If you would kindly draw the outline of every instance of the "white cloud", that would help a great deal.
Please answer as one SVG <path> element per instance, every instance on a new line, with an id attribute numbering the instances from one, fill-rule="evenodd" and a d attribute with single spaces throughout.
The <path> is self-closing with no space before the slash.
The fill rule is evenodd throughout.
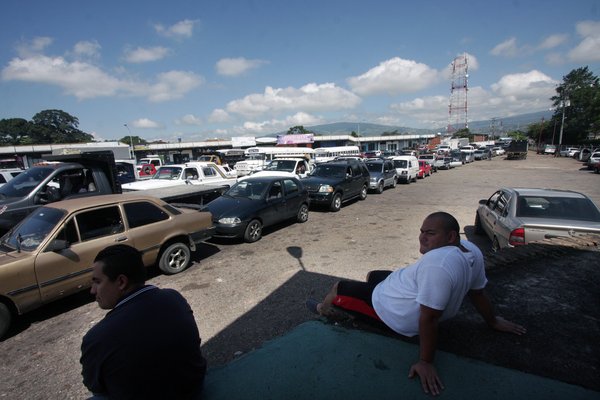
<path id="1" fill-rule="evenodd" d="M 169 49 L 164 47 L 156 46 L 158 47 L 152 47 L 146 48 L 138 47 L 135 49 L 126 51 L 125 60 L 130 63 L 141 63 L 155 61 L 159 60 L 165 57 L 169 54 Z"/>
<path id="2" fill-rule="evenodd" d="M 490 54 L 497 56 L 513 57 L 517 55 L 519 51 L 517 45 L 515 36 L 495 46 L 490 52 Z"/>
<path id="3" fill-rule="evenodd" d="M 386 93 L 393 95 L 394 94 L 413 92 L 423 89 L 437 82 L 438 78 L 438 72 L 426 65 L 412 60 L 407 60 L 396 57 L 381 63 L 360 76 L 348 78 L 348 82 L 354 92 L 363 95 L 370 95 Z"/>
<path id="4" fill-rule="evenodd" d="M 555 88 L 558 82 L 552 79 L 548 76 L 537 70 L 533 70 L 526 73 L 511 74 L 503 76 L 498 82 L 491 85 L 492 90 L 496 93 L 504 97 L 527 98 L 536 98 L 544 96 L 548 99 L 554 94 Z"/>
<path id="5" fill-rule="evenodd" d="M 581 21 L 576 26 L 577 33 L 582 37 L 582 41 L 573 49 L 568 54 L 569 59 L 576 62 L 595 62 L 600 61 L 600 21 Z"/>
<path id="6" fill-rule="evenodd" d="M 157 122 L 147 118 L 141 118 L 136 120 L 131 123 L 131 126 L 140 129 L 159 129 L 163 128 L 163 125 Z"/>
<path id="7" fill-rule="evenodd" d="M 237 58 L 224 58 L 218 61 L 216 65 L 216 70 L 219 75 L 230 76 L 238 76 L 243 74 L 249 70 L 257 68 L 267 63 L 267 61 L 257 59 L 251 60 L 241 57 Z"/>
<path id="8" fill-rule="evenodd" d="M 73 49 L 73 52 L 76 56 L 92 58 L 96 58 L 99 57 L 101 48 L 100 44 L 96 41 L 81 41 L 76 43 Z"/>
<path id="9" fill-rule="evenodd" d="M 328 111 L 353 108 L 359 104 L 361 100 L 359 97 L 347 90 L 339 87 L 332 83 L 318 84 L 314 83 L 310 83 L 298 89 L 293 87 L 283 88 L 278 88 L 266 87 L 264 93 L 250 94 L 241 99 L 230 101 L 227 106 L 227 112 L 239 114 L 249 117 L 253 117 L 265 114 L 274 114 L 282 112 L 297 111 L 311 112 L 312 111 Z"/>
<path id="10" fill-rule="evenodd" d="M 214 110 L 213 110 L 208 118 L 209 122 L 213 123 L 217 123 L 228 122 L 230 119 L 230 117 L 226 110 L 220 109 L 216 109 Z"/>
<path id="11" fill-rule="evenodd" d="M 201 126 L 203 123 L 202 119 L 192 114 L 187 114 L 182 117 L 176 120 L 175 123 L 179 125 L 190 125 Z"/>
<path id="12" fill-rule="evenodd" d="M 169 71 L 158 75 L 158 81 L 155 83 L 144 87 L 141 93 L 145 93 L 150 101 L 155 102 L 162 102 L 182 98 L 185 94 L 199 86 L 204 82 L 204 78 L 192 72 L 178 71 Z"/>
<path id="13" fill-rule="evenodd" d="M 191 72 L 179 71 L 171 71 L 159 74 L 156 81 L 152 83 L 121 79 L 109 74 L 92 64 L 79 61 L 69 62 L 61 57 L 51 57 L 40 55 L 36 55 L 28 58 L 13 58 L 2 71 L 1 75 L 2 79 L 7 81 L 14 80 L 47 84 L 57 86 L 63 89 L 65 93 L 81 99 L 120 95 L 145 97 L 154 102 L 166 101 L 180 98 L 203 83 L 204 78 Z"/>
<path id="14" fill-rule="evenodd" d="M 551 49 L 556 47 L 566 42 L 567 41 L 569 36 L 566 34 L 555 34 L 547 37 L 542 41 L 538 47 L 539 49 L 544 50 Z"/>
<path id="15" fill-rule="evenodd" d="M 163 36 L 174 38 L 187 38 L 192 37 L 194 25 L 198 22 L 193 20 L 186 19 L 181 21 L 180 21 L 171 26 L 167 27 L 161 24 L 156 24 L 154 27 L 157 33 Z"/>
<path id="16" fill-rule="evenodd" d="M 303 112 L 299 112 L 290 116 L 289 116 L 284 119 L 275 119 L 259 122 L 245 122 L 241 128 L 236 128 L 236 130 L 240 132 L 258 134 L 270 133 L 277 131 L 287 130 L 290 126 L 307 125 L 312 125 L 324 122 L 321 118 Z"/>
<path id="17" fill-rule="evenodd" d="M 49 37 L 36 37 L 29 42 L 23 42 L 18 45 L 16 49 L 19 56 L 25 58 L 35 55 L 39 54 L 46 48 L 52 44 L 53 39 Z"/>

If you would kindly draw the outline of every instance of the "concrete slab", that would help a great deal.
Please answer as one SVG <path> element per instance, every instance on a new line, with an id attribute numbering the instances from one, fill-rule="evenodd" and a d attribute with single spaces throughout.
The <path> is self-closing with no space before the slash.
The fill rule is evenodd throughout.
<path id="1" fill-rule="evenodd" d="M 300 325 L 288 334 L 268 342 L 262 347 L 224 366 L 209 370 L 206 378 L 203 400 L 260 399 L 382 399 L 426 399 L 418 379 L 411 380 L 407 377 L 409 367 L 418 355 L 418 346 L 393 338 L 359 330 L 349 329 L 319 321 L 311 321 Z M 474 398 L 491 399 L 600 399 L 599 392 L 518 371 L 492 365 L 444 352 L 438 351 L 436 357 L 436 365 L 446 388 L 440 397 L 448 399 L 470 399 Z"/>

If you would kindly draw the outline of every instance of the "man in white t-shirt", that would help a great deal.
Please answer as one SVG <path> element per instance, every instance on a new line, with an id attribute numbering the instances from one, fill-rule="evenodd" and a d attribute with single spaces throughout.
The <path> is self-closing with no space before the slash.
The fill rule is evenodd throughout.
<path id="1" fill-rule="evenodd" d="M 320 304 L 312 299 L 307 301 L 308 308 L 321 315 L 330 316 L 334 313 L 332 305 L 354 312 L 366 315 L 384 323 L 389 328 L 403 336 L 420 336 L 420 360 L 410 367 L 409 377 L 419 376 L 424 392 L 438 395 L 444 387 L 433 364 L 436 347 L 439 322 L 454 317 L 458 312 L 464 298 L 467 294 L 477 310 L 492 329 L 521 335 L 526 332 L 525 328 L 495 315 L 491 303 L 483 290 L 487 282 L 482 252 L 473 244 L 460 238 L 460 227 L 455 218 L 446 212 L 435 212 L 424 219 L 419 236 L 421 258 L 413 264 L 395 271 L 371 271 L 367 276 L 367 282 L 338 281 Z"/>

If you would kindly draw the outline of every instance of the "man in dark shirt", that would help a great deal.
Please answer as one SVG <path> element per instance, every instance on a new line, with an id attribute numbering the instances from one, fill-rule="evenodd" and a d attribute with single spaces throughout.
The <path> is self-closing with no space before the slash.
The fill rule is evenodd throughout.
<path id="1" fill-rule="evenodd" d="M 115 245 L 102 250 L 94 260 L 91 293 L 95 296 L 100 308 L 110 310 L 103 319 L 90 329 L 83 339 L 81 359 L 83 382 L 96 398 L 125 399 L 192 399 L 200 397 L 206 368 L 206 362 L 200 351 L 201 341 L 193 313 L 188 303 L 177 291 L 170 289 L 160 289 L 151 285 L 145 285 L 145 268 L 140 253 L 134 248 L 124 245 Z"/>

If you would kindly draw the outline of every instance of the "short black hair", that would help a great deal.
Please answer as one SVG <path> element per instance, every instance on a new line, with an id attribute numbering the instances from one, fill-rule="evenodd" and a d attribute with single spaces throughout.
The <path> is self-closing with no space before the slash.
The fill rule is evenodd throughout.
<path id="1" fill-rule="evenodd" d="M 146 268 L 143 262 L 141 253 L 133 247 L 126 245 L 120 244 L 107 247 L 99 252 L 93 262 L 102 262 L 102 272 L 107 276 L 110 281 L 115 281 L 119 275 L 123 275 L 127 277 L 131 285 L 144 285 L 146 277 Z"/>
<path id="2" fill-rule="evenodd" d="M 426 218 L 435 218 L 441 220 L 444 231 L 448 232 L 455 231 L 460 238 L 460 226 L 458 222 L 455 217 L 448 213 L 443 211 L 439 211 L 431 214 Z"/>

